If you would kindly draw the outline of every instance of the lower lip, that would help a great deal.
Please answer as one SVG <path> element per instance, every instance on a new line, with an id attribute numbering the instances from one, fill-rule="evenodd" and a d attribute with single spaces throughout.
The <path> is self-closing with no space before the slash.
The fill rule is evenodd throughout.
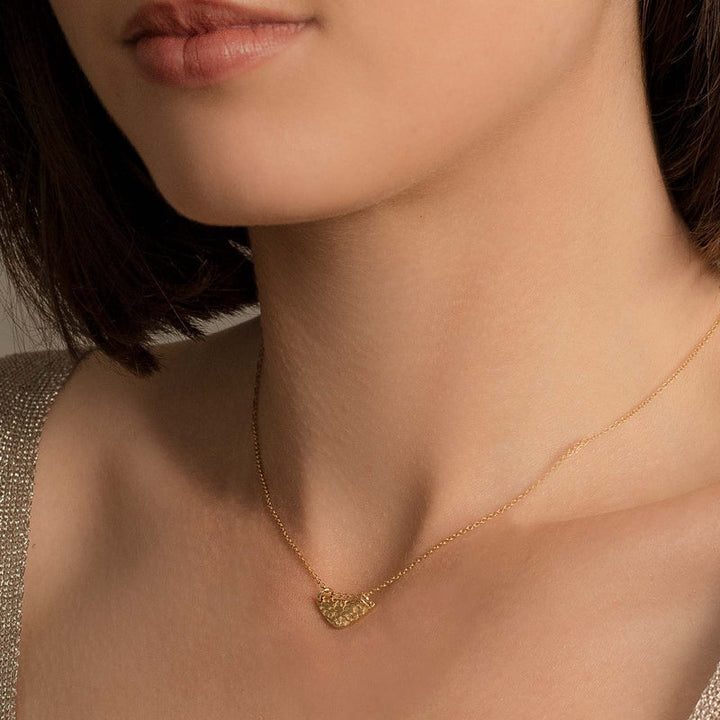
<path id="1" fill-rule="evenodd" d="M 256 66 L 263 60 L 276 54 L 293 41 L 309 23 L 305 22 L 259 24 L 224 28 L 216 31 L 184 37 L 174 36 L 157 36 L 141 38 L 134 45 L 135 57 L 143 73 L 152 81 L 186 88 L 203 86 L 218 82 L 244 69 Z"/>

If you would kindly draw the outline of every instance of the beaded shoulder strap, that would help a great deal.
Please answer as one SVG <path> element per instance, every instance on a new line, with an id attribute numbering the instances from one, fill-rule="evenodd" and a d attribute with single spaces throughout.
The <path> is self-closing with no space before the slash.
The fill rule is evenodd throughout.
<path id="1" fill-rule="evenodd" d="M 24 574 L 28 548 L 29 523 L 38 446 L 44 421 L 51 405 L 77 364 L 67 350 L 52 349 L 20 352 L 0 358 L 0 720 L 16 720 L 15 704 L 18 669 Z"/>
<path id="2" fill-rule="evenodd" d="M 688 720 L 720 720 L 720 662 L 698 700 L 694 709 Z"/>

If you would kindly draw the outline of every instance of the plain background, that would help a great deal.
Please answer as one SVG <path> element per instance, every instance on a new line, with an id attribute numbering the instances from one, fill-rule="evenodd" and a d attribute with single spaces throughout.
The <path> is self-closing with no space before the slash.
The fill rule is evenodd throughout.
<path id="1" fill-rule="evenodd" d="M 62 348 L 64 343 L 58 338 L 48 338 L 47 342 L 43 341 L 42 335 L 34 326 L 27 312 L 19 302 L 0 265 L 0 357 L 13 353 L 29 351 L 51 347 Z M 238 323 L 256 313 L 247 312 L 225 316 L 218 321 L 199 325 L 205 332 L 210 333 Z M 163 342 L 184 338 L 179 334 L 158 335 L 156 341 Z"/>
<path id="2" fill-rule="evenodd" d="M 14 352 L 18 352 L 46 347 L 42 342 L 40 335 L 31 324 L 29 318 L 22 305 L 11 313 L 15 318 L 14 323 L 10 311 L 10 304 L 15 305 L 17 302 L 15 294 L 4 272 L 4 268 L 0 264 L 0 298 L 1 302 L 0 311 L 0 357 Z M 59 342 L 54 345 L 59 347 Z"/>

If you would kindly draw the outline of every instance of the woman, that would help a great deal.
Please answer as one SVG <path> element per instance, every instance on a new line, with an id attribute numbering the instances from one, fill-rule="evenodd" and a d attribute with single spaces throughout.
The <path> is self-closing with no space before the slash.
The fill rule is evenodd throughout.
<path id="1" fill-rule="evenodd" d="M 5 438 L 43 432 L 36 459 L 23 443 L 4 446 L 7 487 L 34 487 L 28 538 L 21 520 L 6 547 L 18 603 L 6 612 L 6 638 L 21 636 L 18 666 L 6 651 L 6 678 L 17 670 L 16 698 L 5 700 L 4 717 L 37 718 L 307 718 L 325 714 L 356 718 L 719 718 L 720 606 L 720 460 L 719 285 L 720 15 L 712 0 L 576 0 L 280 1 L 262 6 L 59 0 L 5 0 L 1 57 L 4 258 L 20 293 L 63 333 L 68 349 L 16 355 L 4 360 Z M 204 336 L 197 322 L 258 304 L 261 313 Z M 29 511 L 29 499 L 8 494 L 5 513 Z M 162 329 L 187 336 L 165 345 L 152 338 Z"/>

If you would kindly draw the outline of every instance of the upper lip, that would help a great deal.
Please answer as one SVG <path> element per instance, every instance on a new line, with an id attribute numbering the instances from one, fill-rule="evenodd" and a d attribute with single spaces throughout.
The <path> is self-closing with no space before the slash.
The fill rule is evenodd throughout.
<path id="1" fill-rule="evenodd" d="M 123 42 L 132 43 L 143 37 L 159 35 L 186 36 L 209 32 L 232 26 L 268 23 L 308 22 L 308 18 L 291 17 L 279 11 L 262 8 L 256 8 L 209 0 L 187 0 L 178 2 L 154 2 L 142 5 L 126 24 L 123 34 Z"/>

